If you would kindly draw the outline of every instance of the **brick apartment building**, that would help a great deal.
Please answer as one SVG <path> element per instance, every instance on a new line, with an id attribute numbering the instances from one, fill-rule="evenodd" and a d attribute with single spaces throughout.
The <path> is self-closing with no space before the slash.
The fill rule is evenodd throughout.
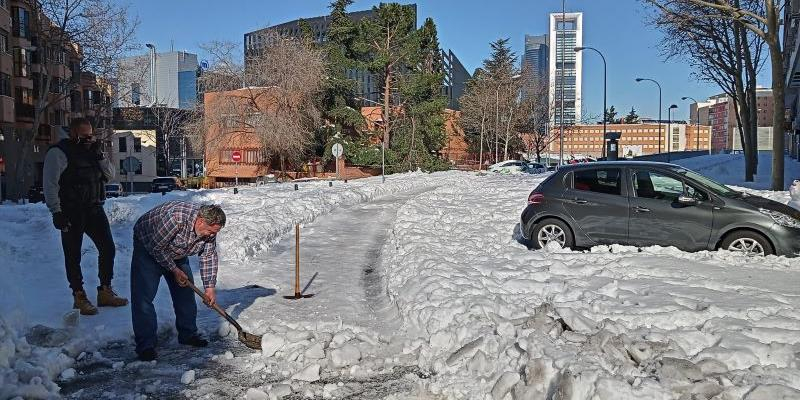
<path id="1" fill-rule="evenodd" d="M 670 123 L 671 138 L 667 134 L 668 124 L 662 123 L 659 128 L 659 123 L 615 124 L 607 124 L 607 132 L 621 132 L 619 143 L 619 157 L 639 156 L 659 153 L 659 130 L 662 135 L 660 152 L 674 151 L 700 150 L 709 151 L 709 137 L 711 129 L 709 126 L 698 126 L 680 121 L 681 123 Z M 602 156 L 603 134 L 603 126 L 598 124 L 592 125 L 575 125 L 565 131 L 564 140 L 564 150 L 565 158 L 572 156 L 588 156 L 596 158 Z M 552 154 L 559 154 L 559 140 L 554 140 L 549 146 L 548 151 Z M 672 142 L 667 143 L 668 137 Z M 698 131 L 700 140 L 698 145 Z"/>
<path id="2" fill-rule="evenodd" d="M 730 152 L 742 151 L 742 145 L 736 121 L 736 110 L 732 101 L 726 93 L 709 97 L 705 102 L 695 103 L 690 106 L 690 121 L 695 122 L 699 120 L 700 125 L 711 126 L 712 132 L 711 153 Z M 772 151 L 772 121 L 774 109 L 774 102 L 772 96 L 772 90 L 768 88 L 757 88 L 756 93 L 758 151 Z"/>
<path id="3" fill-rule="evenodd" d="M 24 197 L 30 186 L 41 187 L 44 156 L 50 145 L 60 140 L 63 128 L 73 117 L 87 116 L 97 128 L 98 137 L 108 133 L 110 126 L 110 100 L 108 92 L 92 73 L 81 73 L 78 55 L 73 45 L 62 48 L 42 48 L 37 46 L 37 38 L 32 35 L 36 30 L 31 25 L 35 20 L 23 1 L 0 0 L 0 150 L 3 199 L 13 188 Z M 30 149 L 29 166 L 26 170 L 28 187 L 17 188 L 17 182 L 9 182 L 9 173 L 15 166 L 22 151 L 17 135 L 32 130 L 35 113 L 34 104 L 42 96 L 48 96 L 54 103 L 43 116 L 41 124 Z M 47 70 L 52 78 L 48 93 L 39 93 L 44 70 L 42 63 L 47 63 Z"/>

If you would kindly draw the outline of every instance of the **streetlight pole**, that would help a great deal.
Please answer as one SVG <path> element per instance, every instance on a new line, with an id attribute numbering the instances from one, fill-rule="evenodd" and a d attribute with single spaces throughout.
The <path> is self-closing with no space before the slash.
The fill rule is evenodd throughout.
<path id="1" fill-rule="evenodd" d="M 679 107 L 673 103 L 668 109 L 668 118 L 667 139 L 666 137 L 667 143 L 667 162 L 671 162 L 671 149 L 672 151 L 671 145 L 672 141 L 671 122 L 672 122 L 671 117 L 671 110 Z"/>
<path id="2" fill-rule="evenodd" d="M 662 125 L 661 121 L 662 91 L 660 84 L 656 80 L 648 78 L 636 78 L 635 80 L 636 82 L 647 81 L 653 82 L 657 85 L 659 93 L 659 97 L 658 120 L 659 129 L 658 148 L 659 155 L 662 151 L 662 136 L 663 136 L 661 127 Z"/>
<path id="3" fill-rule="evenodd" d="M 604 56 L 600 51 L 592 47 L 585 46 L 581 47 L 575 47 L 574 50 L 575 52 L 579 52 L 586 49 L 595 51 L 598 55 L 599 54 L 603 62 L 604 69 L 603 92 L 603 135 L 601 155 L 604 159 L 605 155 L 605 143 L 607 131 L 607 120 L 606 116 L 607 110 L 607 67 L 606 60 Z"/>
<path id="4" fill-rule="evenodd" d="M 696 106 L 696 131 L 695 133 L 697 138 L 695 139 L 697 140 L 696 149 L 698 152 L 700 149 L 700 134 L 699 125 L 700 127 L 699 120 L 699 103 L 697 100 L 690 96 L 686 96 L 681 98 L 684 101 L 688 99 L 692 100 Z"/>

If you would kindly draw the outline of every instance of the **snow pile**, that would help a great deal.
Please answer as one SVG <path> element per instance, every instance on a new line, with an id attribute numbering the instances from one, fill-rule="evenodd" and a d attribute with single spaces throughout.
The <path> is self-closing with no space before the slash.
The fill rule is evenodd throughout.
<path id="1" fill-rule="evenodd" d="M 465 176 L 461 181 L 431 191 L 400 207 L 390 241 L 384 246 L 382 268 L 386 275 L 385 287 L 408 327 L 421 331 L 420 339 L 405 345 L 420 367 L 433 371 L 428 390 L 455 398 L 529 399 L 542 398 L 577 399 L 774 398 L 800 396 L 800 299 L 797 282 L 798 260 L 780 257 L 746 258 L 727 252 L 684 253 L 673 248 L 652 247 L 643 249 L 621 246 L 599 246 L 586 253 L 555 249 L 531 252 L 519 242 L 517 222 L 529 192 L 543 178 L 520 176 Z"/>
<path id="2" fill-rule="evenodd" d="M 43 203 L 0 207 L 0 219 L 5 223 L 0 238 L 0 252 L 3 256 L 3 277 L 0 281 L 0 315 L 2 319 L 0 329 L 0 368 L 0 400 L 21 392 L 27 397 L 37 397 L 36 393 L 57 393 L 58 388 L 52 381 L 58 377 L 68 379 L 72 372 L 61 375 L 82 351 L 92 351 L 110 340 L 132 338 L 129 307 L 102 308 L 99 315 L 90 317 L 69 314 L 69 330 L 42 327 L 40 343 L 28 345 L 21 337 L 37 324 L 50 325 L 71 309 L 72 299 L 64 274 L 63 257 L 58 233 L 52 227 L 51 217 Z M 180 199 L 206 203 L 221 204 L 228 217 L 227 225 L 218 238 L 221 255 L 220 284 L 249 267 L 243 261 L 266 249 L 297 223 L 308 222 L 340 206 L 368 201 L 383 195 L 437 185 L 453 173 L 436 174 L 410 173 L 391 176 L 382 184 L 379 177 L 347 182 L 334 182 L 332 186 L 324 181 L 300 183 L 296 192 L 293 184 L 277 184 L 242 188 L 237 196 L 230 190 L 205 190 L 133 196 L 108 200 L 105 208 L 110 221 L 116 249 L 114 288 L 121 296 L 129 298 L 129 268 L 132 249 L 132 226 L 138 217 L 151 208 L 166 201 Z M 98 285 L 96 251 L 90 240 L 85 239 L 82 262 L 85 287 L 90 298 L 94 301 L 94 287 Z M 171 329 L 174 317 L 168 291 L 162 288 L 155 301 L 160 325 Z M 193 261 L 192 265 L 198 280 L 197 265 Z"/>

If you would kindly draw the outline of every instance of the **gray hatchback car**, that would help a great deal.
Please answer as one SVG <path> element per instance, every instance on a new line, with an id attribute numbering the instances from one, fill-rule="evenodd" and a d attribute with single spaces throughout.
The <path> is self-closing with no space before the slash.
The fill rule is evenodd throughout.
<path id="1" fill-rule="evenodd" d="M 541 248 L 554 241 L 563 247 L 587 247 L 603 244 L 622 244 L 638 246 L 673 246 L 686 251 L 725 249 L 751 254 L 797 256 L 800 252 L 800 211 L 778 202 L 736 191 L 695 172 L 673 164 L 649 162 L 619 161 L 563 166 L 537 186 L 529 196 L 527 208 L 522 212 L 520 230 L 522 235 L 535 248 Z"/>

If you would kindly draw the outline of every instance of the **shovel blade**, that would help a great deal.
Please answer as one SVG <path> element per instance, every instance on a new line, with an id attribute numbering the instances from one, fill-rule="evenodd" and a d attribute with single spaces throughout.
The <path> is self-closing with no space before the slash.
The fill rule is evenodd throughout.
<path id="1" fill-rule="evenodd" d="M 261 341 L 262 337 L 258 335 L 253 334 L 242 331 L 238 331 L 238 337 L 239 341 L 243 343 L 247 347 L 256 350 L 261 350 Z"/>

